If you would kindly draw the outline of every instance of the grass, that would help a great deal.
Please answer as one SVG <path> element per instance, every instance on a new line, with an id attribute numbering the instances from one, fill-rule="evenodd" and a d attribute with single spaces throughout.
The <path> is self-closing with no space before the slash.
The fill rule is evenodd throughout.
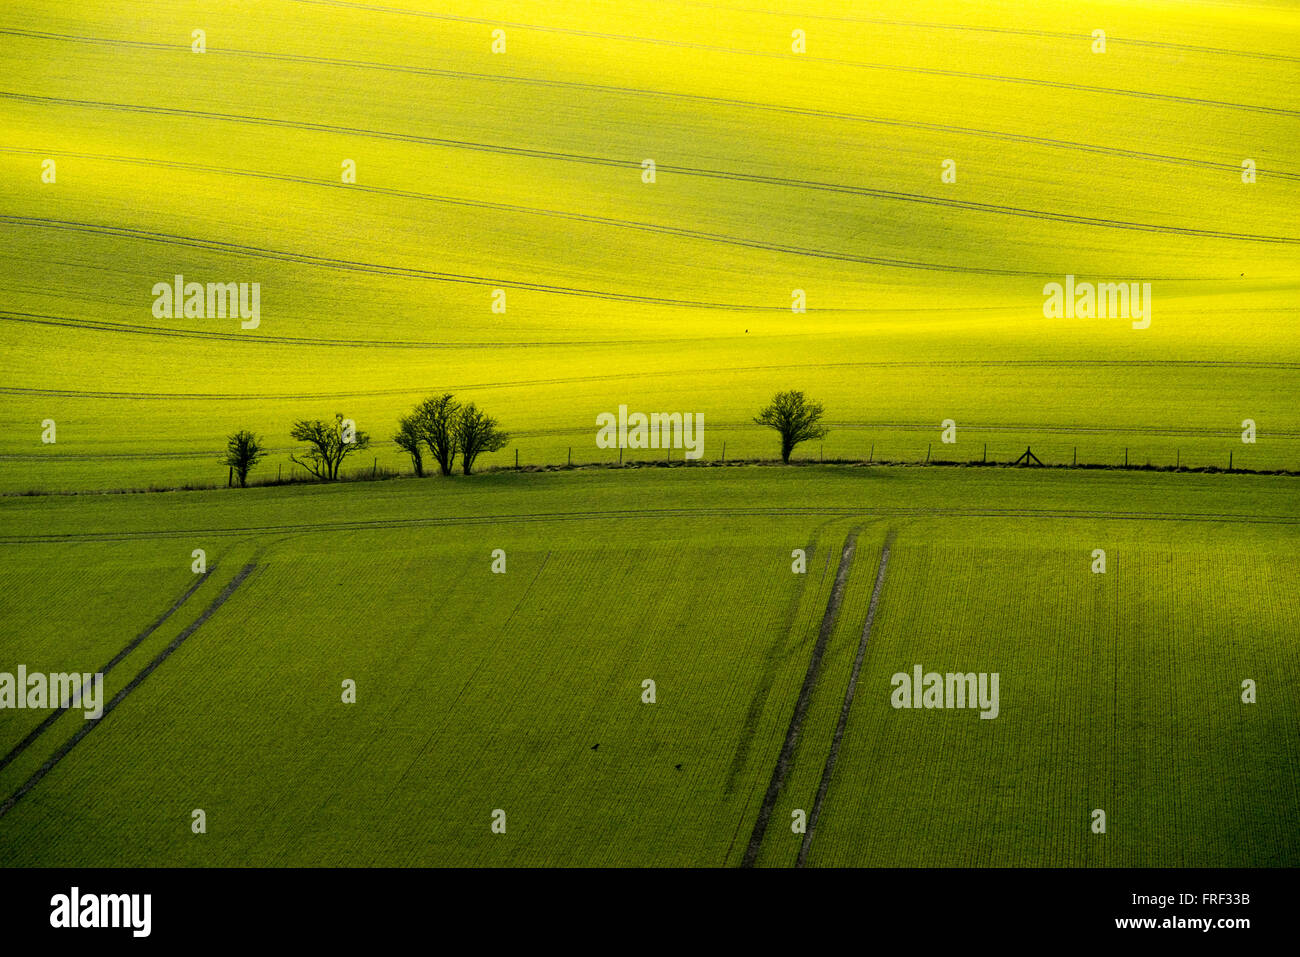
<path id="1" fill-rule="evenodd" d="M 941 546 L 902 541 L 888 572 L 892 578 L 863 681 L 871 693 L 855 705 L 845 734 L 850 741 L 814 847 L 813 864 L 821 866 L 1288 866 L 1299 850 L 1285 823 L 1295 802 L 1294 711 L 1244 705 L 1240 699 L 1243 678 L 1290 693 L 1296 661 L 1285 636 L 1295 628 L 1295 604 L 1287 598 L 1290 554 L 1221 543 L 1192 552 L 1176 544 L 1150 543 L 1109 550 L 1106 576 L 1089 573 L 1086 552 L 1055 539 L 1019 543 L 972 540 L 948 531 Z M 1002 714 L 990 722 L 969 711 L 893 711 L 884 692 L 894 672 L 910 673 L 916 663 L 937 671 L 1001 672 Z M 1106 835 L 1090 832 L 1091 812 L 1098 807 L 1107 813 Z"/>
<path id="2" fill-rule="evenodd" d="M 62 6 L 11 0 L 0 27 L 0 667 L 93 670 L 140 638 L 106 681 L 110 696 L 176 649 L 0 820 L 0 863 L 32 864 L 738 864 L 744 855 L 806 676 L 844 541 L 856 533 L 858 551 L 757 863 L 786 867 L 800 851 L 790 815 L 814 802 L 844 704 L 885 538 L 893 535 L 886 581 L 807 862 L 813 865 L 1297 865 L 1295 577 L 1299 440 L 1296 234 L 1299 16 L 1285 4 L 883 2 L 813 1 L 789 11 L 747 0 L 447 0 L 265 0 L 257 5 L 155 0 L 144 13 L 104 0 Z M 410 461 L 389 440 L 402 412 L 443 389 L 488 409 L 513 436 L 472 478 L 304 484 L 289 460 L 291 421 L 343 413 L 376 438 L 346 477 L 407 475 Z M 705 463 L 770 461 L 778 444 L 751 419 L 774 392 L 792 387 L 826 404 L 829 436 L 799 448 L 800 468 L 561 468 L 620 461 L 595 445 L 596 416 L 619 408 L 703 414 Z M 889 709 L 889 676 L 918 662 L 933 669 L 1000 672 L 1001 716 Z M 1043 287 L 1066 278 L 1152 284 L 1152 320 L 1044 318 Z M 192 281 L 259 283 L 261 323 L 154 315 L 152 287 L 181 273 Z M 69 713 L 0 772 L 1 803 L 85 724 Z M 262 434 L 271 452 L 246 491 L 226 491 L 225 436 L 240 428 Z M 1049 468 L 860 468 L 850 462 L 1012 461 L 1029 446 Z M 0 749 L 24 739 L 42 715 L 0 709 Z M 213 571 L 170 617 L 161 618 L 192 585 L 195 548 Z M 1087 571 L 1093 548 L 1108 551 L 1106 576 Z M 1086 828 L 1096 806 L 1110 819 L 1104 837 Z M 1258 704 L 1239 702 L 1245 677 L 1259 682 Z M 794 548 L 808 550 L 807 574 L 790 573 Z M 209 833 L 191 834 L 190 811 L 202 807 Z M 339 701 L 344 678 L 358 681 L 357 704 Z"/>
<path id="3" fill-rule="evenodd" d="M 0 854 L 10 864 L 509 864 L 722 865 L 739 863 L 802 682 L 845 534 L 859 527 L 858 554 L 792 767 L 758 863 L 784 866 L 798 850 L 789 812 L 812 801 L 841 704 L 885 532 L 896 532 L 879 614 L 810 859 L 811 864 L 999 864 L 1238 863 L 1295 865 L 1295 665 L 1286 638 L 1297 625 L 1286 582 L 1299 544 L 1288 477 L 937 470 L 868 471 L 816 465 L 805 469 L 583 471 L 222 492 L 5 500 L 3 562 L 58 584 L 42 630 L 36 594 L 6 592 L 6 621 L 21 616 L 47 667 L 94 667 L 83 644 L 55 637 L 99 583 L 65 575 L 74 562 L 102 562 L 172 586 L 123 594 L 112 615 L 136 628 L 188 582 L 191 548 L 205 545 L 218 570 L 162 632 L 127 658 L 113 677 L 121 685 L 194 618 L 250 557 L 259 568 L 229 601 L 3 819 Z M 889 675 L 912 665 L 1002 673 L 1002 715 L 990 722 L 966 712 L 896 712 L 888 707 Z M 7 795 L 81 723 L 71 714 L 0 777 Z M 1091 842 L 1086 812 L 1101 804 L 1111 817 L 1108 837 Z M 35 724 L 32 712 L 5 712 L 6 741 Z M 1260 704 L 1239 704 L 1240 678 L 1258 680 Z M 1089 573 L 1092 547 L 1108 548 L 1108 574 Z M 790 573 L 793 547 L 810 549 L 807 574 Z M 205 809 L 210 833 L 191 835 L 189 812 Z M 340 703 L 342 679 L 357 681 L 357 705 Z M 490 813 L 507 810 L 507 834 L 491 834 Z M 507 573 L 490 572 L 493 548 L 506 550 Z M 657 703 L 641 703 L 643 679 L 656 680 Z M 153 570 L 165 550 L 173 555 L 166 579 Z"/>
<path id="4" fill-rule="evenodd" d="M 290 421 L 344 411 L 379 440 L 364 465 L 410 468 L 388 439 L 400 413 L 431 391 L 451 388 L 498 414 L 515 440 L 483 465 L 555 463 L 617 458 L 594 447 L 595 415 L 618 407 L 702 412 L 706 458 L 771 456 L 774 441 L 749 420 L 776 389 L 801 386 L 825 402 L 834 430 L 816 456 L 921 460 L 947 418 L 957 421 L 960 456 L 1015 457 L 1030 443 L 1045 461 L 1142 462 L 1264 469 L 1297 468 L 1294 216 L 1299 172 L 1288 166 L 1299 106 L 1287 64 L 1300 24 L 1284 7 L 1169 8 L 1154 4 L 1016 5 L 1006 17 L 947 2 L 857 8 L 829 1 L 802 7 L 809 53 L 787 56 L 792 18 L 735 5 L 472 3 L 351 6 L 278 0 L 252 8 L 160 1 L 143 22 L 117 17 L 115 3 L 89 3 L 51 19 L 46 5 L 23 1 L 6 6 L 0 146 L 0 289 L 5 400 L 0 410 L 0 489 L 78 489 L 224 482 L 217 458 L 229 431 L 252 428 L 276 451 L 259 475 L 290 474 Z M 1042 286 L 1065 276 L 1153 282 L 1153 324 L 1143 331 L 1121 320 L 1044 320 Z M 262 325 L 153 317 L 151 287 L 175 276 L 261 283 Z M 512 22 L 506 54 L 490 53 L 490 29 Z M 1099 22 L 1112 40 L 1105 55 L 1088 52 Z M 208 32 L 207 54 L 189 50 L 196 24 Z M 41 159 L 57 161 L 57 183 L 40 182 Z M 1255 184 L 1240 181 L 1243 156 L 1259 164 Z M 940 182 L 942 159 L 958 162 L 957 183 Z M 357 183 L 341 182 L 342 159 L 357 160 Z M 654 185 L 640 181 L 647 155 L 660 165 Z M 43 420 L 58 423 L 57 444 L 40 443 Z M 1258 423 L 1257 444 L 1239 441 L 1244 419 Z M 790 313 L 792 289 L 807 293 L 807 313 Z M 489 309 L 495 288 L 508 292 L 506 314 Z M 52 264 L 32 282 L 30 262 Z"/>

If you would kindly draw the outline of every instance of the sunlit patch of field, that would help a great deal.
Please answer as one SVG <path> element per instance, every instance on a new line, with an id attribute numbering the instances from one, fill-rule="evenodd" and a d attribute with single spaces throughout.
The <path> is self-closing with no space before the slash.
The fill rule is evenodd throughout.
<path id="1" fill-rule="evenodd" d="M 0 493 L 223 485 L 225 436 L 249 428 L 271 449 L 253 481 L 295 477 L 291 422 L 343 413 L 376 440 L 344 473 L 410 470 L 391 437 L 402 412 L 445 389 L 492 412 L 513 438 L 480 467 L 616 461 L 619 450 L 596 447 L 596 416 L 620 408 L 702 414 L 705 462 L 775 457 L 778 444 L 752 417 L 776 390 L 800 388 L 825 405 L 829 436 L 797 448 L 799 460 L 1009 462 L 1030 446 L 1044 463 L 1299 470 L 1300 18 L 1290 4 L 789 2 L 751 0 L 96 2 L 11 0 L 0 22 Z M 794 812 L 821 809 L 809 865 L 1296 865 L 1295 476 L 825 466 L 643 469 L 157 493 L 0 498 L 0 667 L 93 669 L 120 654 L 104 685 L 122 704 L 60 757 L 83 719 L 69 712 L 26 746 L 40 713 L 0 710 L 0 862 L 7 864 L 434 864 L 791 865 L 801 850 Z M 888 679 L 914 665 L 1003 675 L 1000 717 L 891 710 Z M 1068 281 L 1151 285 L 1144 316 L 1049 317 L 1044 289 Z M 258 283 L 257 317 L 198 317 L 156 309 L 155 285 Z M 826 648 L 788 768 L 778 765 L 824 621 Z M 857 547 L 837 606 L 832 581 L 852 535 Z M 859 644 L 877 583 L 884 582 L 869 644 Z M 1104 842 L 1087 829 L 1095 807 L 1111 815 Z M 212 821 L 203 842 L 187 829 L 195 806 Z M 509 813 L 508 840 L 488 828 L 496 808 Z M 1240 702 L 1242 679 L 1259 682 L 1259 704 Z M 1088 569 L 1095 548 L 1110 555 L 1105 576 Z M 358 681 L 357 704 L 340 702 L 342 680 Z"/>
<path id="2" fill-rule="evenodd" d="M 252 428 L 276 451 L 260 471 L 287 469 L 291 420 L 345 412 L 378 439 L 366 467 L 407 467 L 388 439 L 398 415 L 426 393 L 450 388 L 497 413 L 516 441 L 482 463 L 596 461 L 594 417 L 619 405 L 703 413 L 707 457 L 775 454 L 750 417 L 777 388 L 802 388 L 825 402 L 835 429 L 813 457 L 923 459 L 945 418 L 959 424 L 950 458 L 1015 457 L 1030 443 L 1047 460 L 1226 466 L 1300 468 L 1296 318 L 1300 20 L 1286 5 L 1048 4 L 802 4 L 788 13 L 738 2 L 372 4 L 271 0 L 256 4 L 8 4 L 0 21 L 0 321 L 1 325 L 0 489 L 87 488 L 223 482 L 216 458 L 229 431 Z M 152 287 L 179 273 L 192 280 L 260 282 L 261 322 L 154 317 Z M 1044 318 L 1043 285 L 1065 279 L 1152 283 L 1152 320 Z M 1240 443 L 1244 419 L 1258 423 L 1258 443 Z M 41 443 L 43 420 L 59 424 L 56 444 Z M 1094 29 L 1107 31 L 1107 51 L 1092 53 Z M 42 161 L 56 162 L 56 183 L 42 183 Z M 206 53 L 191 51 L 193 30 L 205 30 Z M 791 312 L 793 290 L 804 290 L 807 312 Z M 1257 181 L 1242 182 L 1242 160 L 1257 164 Z M 506 313 L 491 311 L 495 289 L 506 291 Z M 505 30 L 506 51 L 493 54 L 493 29 Z M 805 53 L 792 53 L 792 31 L 805 31 Z M 356 162 L 356 183 L 342 181 L 343 160 Z M 657 163 L 655 183 L 643 183 L 643 160 Z M 940 181 L 949 158 L 957 181 Z"/>
<path id="3" fill-rule="evenodd" d="M 793 865 L 803 840 L 791 815 L 814 808 L 887 536 L 893 536 L 874 626 L 807 862 L 812 865 L 1295 865 L 1298 859 L 1296 606 L 1291 597 L 1298 540 L 1291 477 L 877 469 L 830 467 L 494 474 L 469 482 L 387 482 L 142 495 L 9 498 L 0 507 L 0 615 L 17 627 L 3 658 L 47 670 L 93 670 L 192 584 L 191 550 L 205 549 L 210 577 L 106 677 L 115 696 L 253 563 L 254 570 L 184 643 L 9 809 L 4 805 L 86 722 L 67 713 L 0 772 L 0 860 L 9 865 L 499 865 L 738 865 L 746 853 L 819 634 L 847 534 L 857 532 L 857 549 L 801 732 L 755 862 L 765 867 Z M 999 713 L 892 710 L 891 674 L 924 669 L 1000 674 Z M 45 712 L 1 710 L 0 756 L 41 722 Z M 1093 808 L 1109 815 L 1104 838 L 1088 830 Z M 193 808 L 207 811 L 207 834 L 190 833 Z M 1257 682 L 1258 704 L 1241 703 L 1242 679 Z M 1095 547 L 1107 551 L 1106 574 L 1091 571 Z M 805 572 L 793 573 L 792 549 L 806 550 Z M 355 704 L 341 702 L 346 678 L 356 682 Z M 490 830 L 495 809 L 506 812 L 506 832 Z"/>

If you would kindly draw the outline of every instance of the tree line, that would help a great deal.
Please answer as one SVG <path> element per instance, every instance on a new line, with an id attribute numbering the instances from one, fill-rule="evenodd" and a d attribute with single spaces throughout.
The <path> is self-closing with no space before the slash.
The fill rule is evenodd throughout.
<path id="1" fill-rule="evenodd" d="M 461 404 L 450 392 L 423 400 L 400 419 L 393 441 L 410 455 L 415 473 L 419 478 L 425 475 L 426 452 L 444 476 L 452 474 L 458 457 L 464 474 L 470 475 L 476 460 L 482 453 L 498 451 L 508 443 L 509 435 L 500 429 L 498 421 L 472 402 Z M 304 444 L 301 450 L 289 456 L 291 460 L 322 481 L 337 480 L 345 458 L 369 447 L 372 436 L 337 412 L 333 421 L 300 419 L 293 423 L 289 435 Z M 220 461 L 231 469 L 241 488 L 246 486 L 249 473 L 269 453 L 261 437 L 248 430 L 240 430 L 228 436 L 226 451 Z"/>
<path id="2" fill-rule="evenodd" d="M 500 429 L 498 421 L 471 402 L 463 405 L 449 392 L 423 400 L 400 419 L 392 441 L 409 454 L 416 477 L 425 476 L 426 454 L 445 477 L 453 473 L 458 456 L 464 474 L 469 476 L 479 455 L 505 448 L 510 436 Z M 289 457 L 321 481 L 336 481 L 345 458 L 369 447 L 371 435 L 359 429 L 339 412 L 332 421 L 300 419 L 294 422 L 289 434 L 304 447 Z M 778 431 L 782 461 L 787 464 L 796 444 L 825 437 L 829 430 L 820 423 L 825 411 L 820 403 L 808 400 L 801 391 L 779 391 L 754 419 L 755 423 Z M 260 437 L 245 429 L 229 435 L 226 451 L 220 461 L 231 469 L 241 488 L 246 486 L 248 474 L 268 453 Z"/>

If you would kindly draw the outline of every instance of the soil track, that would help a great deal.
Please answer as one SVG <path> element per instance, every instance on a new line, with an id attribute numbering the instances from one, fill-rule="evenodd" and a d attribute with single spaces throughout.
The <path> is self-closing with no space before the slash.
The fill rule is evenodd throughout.
<path id="1" fill-rule="evenodd" d="M 97 726 L 189 637 L 204 624 L 213 613 L 218 610 L 257 567 L 256 562 L 249 562 L 198 617 L 188 626 L 158 655 L 147 665 L 109 702 L 105 705 L 101 717 L 96 720 L 86 720 L 74 735 L 49 758 L 31 777 L 0 805 L 1 818 L 28 793 L 82 740 Z"/>
<path id="2" fill-rule="evenodd" d="M 198 577 L 190 587 L 158 618 L 121 649 L 108 663 L 98 669 L 98 673 L 105 676 L 133 650 L 167 621 L 219 567 L 215 564 Z M 76 701 L 52 711 L 41 723 L 0 760 L 0 772 L 6 767 L 34 742 L 66 711 L 75 705 Z"/>
<path id="3" fill-rule="evenodd" d="M 786 736 L 761 806 L 741 867 L 753 867 L 762 844 L 771 814 L 781 790 L 798 741 L 799 734 L 817 681 L 824 652 L 835 627 L 852 563 L 859 529 L 854 528 L 849 534 L 843 547 L 836 576 L 809 664 L 791 719 Z"/>
<path id="4" fill-rule="evenodd" d="M 172 529 L 160 528 L 143 530 L 11 535 L 0 538 L 0 545 L 148 540 L 204 536 L 293 534 L 433 527 L 502 525 L 555 522 L 681 518 L 824 516 L 828 517 L 885 516 L 952 518 L 1082 519 L 1116 521 L 1147 521 L 1285 525 L 1300 525 L 1300 516 L 1253 513 L 1194 513 L 1035 508 L 858 506 L 746 507 L 716 507 L 645 509 L 614 509 L 591 511 L 525 513 L 478 516 L 447 516 L 302 523 L 271 525 Z"/>
<path id="5" fill-rule="evenodd" d="M 833 776 L 834 767 L 851 708 L 856 687 L 882 590 L 891 549 L 895 533 L 891 530 L 887 535 L 880 557 L 877 575 L 850 679 L 831 745 L 797 860 L 796 866 L 803 867 L 810 849 L 815 829 L 823 803 Z"/>

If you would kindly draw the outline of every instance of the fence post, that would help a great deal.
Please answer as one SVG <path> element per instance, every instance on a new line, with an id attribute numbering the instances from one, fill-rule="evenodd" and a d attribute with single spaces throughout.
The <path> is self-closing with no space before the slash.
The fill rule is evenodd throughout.
<path id="1" fill-rule="evenodd" d="M 987 443 L 984 443 L 983 449 L 982 460 L 982 464 L 986 464 L 987 460 Z"/>
<path id="2" fill-rule="evenodd" d="M 621 466 L 623 459 L 623 449 L 620 445 L 619 452 L 619 465 Z"/>
<path id="3" fill-rule="evenodd" d="M 874 458 L 874 442 L 872 442 L 870 451 L 869 456 L 869 460 L 868 464 L 871 464 Z"/>
<path id="4" fill-rule="evenodd" d="M 519 466 L 518 451 L 518 447 L 515 450 L 515 467 L 517 470 Z"/>
<path id="5" fill-rule="evenodd" d="M 1230 450 L 1229 472 L 1233 470 L 1233 454 Z"/>
<path id="6" fill-rule="evenodd" d="M 233 482 L 233 467 L 228 468 L 228 487 L 231 487 Z"/>
<path id="7" fill-rule="evenodd" d="M 722 461 L 725 465 L 726 458 L 725 456 L 726 450 L 726 444 L 725 439 L 722 446 Z"/>
<path id="8" fill-rule="evenodd" d="M 568 465 L 571 466 L 572 464 L 572 449 L 571 445 L 568 449 Z"/>
<path id="9" fill-rule="evenodd" d="M 1126 469 L 1129 465 L 1128 456 L 1128 449 L 1126 446 L 1125 451 L 1125 456 L 1124 465 Z"/>
<path id="10" fill-rule="evenodd" d="M 376 477 L 377 471 L 377 457 L 374 457 L 372 465 L 372 480 Z"/>
<path id="11" fill-rule="evenodd" d="M 1077 446 L 1075 446 L 1073 450 L 1072 461 L 1072 466 L 1077 466 Z"/>
<path id="12" fill-rule="evenodd" d="M 927 449 L 926 462 L 928 464 L 930 460 L 932 446 L 932 442 L 927 445 Z"/>

